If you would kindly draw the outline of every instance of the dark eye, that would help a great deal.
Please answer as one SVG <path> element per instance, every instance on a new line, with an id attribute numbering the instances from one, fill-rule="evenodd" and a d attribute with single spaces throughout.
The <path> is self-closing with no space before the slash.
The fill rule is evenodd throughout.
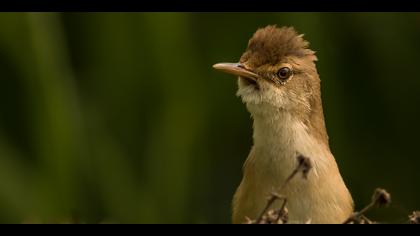
<path id="1" fill-rule="evenodd" d="M 277 75 L 280 79 L 284 81 L 285 80 L 286 80 L 291 76 L 293 72 L 292 71 L 289 67 L 282 67 L 277 73 Z"/>

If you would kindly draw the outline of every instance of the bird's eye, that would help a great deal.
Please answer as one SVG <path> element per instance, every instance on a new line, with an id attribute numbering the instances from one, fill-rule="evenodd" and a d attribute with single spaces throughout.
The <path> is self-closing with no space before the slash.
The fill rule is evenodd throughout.
<path id="1" fill-rule="evenodd" d="M 283 67 L 277 72 L 277 76 L 283 81 L 287 80 L 293 73 L 291 69 L 288 67 Z"/>

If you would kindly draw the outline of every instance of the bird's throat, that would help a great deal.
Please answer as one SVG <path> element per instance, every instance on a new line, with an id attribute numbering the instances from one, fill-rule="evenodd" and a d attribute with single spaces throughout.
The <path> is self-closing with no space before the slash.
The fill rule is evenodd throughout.
<path id="1" fill-rule="evenodd" d="M 257 168 L 261 168 L 267 170 L 272 170 L 274 174 L 281 175 L 277 177 L 285 177 L 295 168 L 296 162 L 295 157 L 300 154 L 310 158 L 315 162 L 320 164 L 328 160 L 323 160 L 330 155 L 329 149 L 324 143 L 317 140 L 315 136 L 311 134 L 310 129 L 306 126 L 304 122 L 298 119 L 286 111 L 269 117 L 265 116 L 253 116 L 254 120 L 253 127 L 253 139 L 254 143 L 253 150 L 255 153 L 255 160 L 251 160 L 257 165 L 253 165 Z"/>

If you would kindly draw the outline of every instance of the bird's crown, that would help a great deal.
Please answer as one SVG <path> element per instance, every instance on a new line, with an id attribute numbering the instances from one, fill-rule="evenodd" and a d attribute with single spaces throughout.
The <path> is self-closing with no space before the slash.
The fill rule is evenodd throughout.
<path id="1" fill-rule="evenodd" d="M 276 64 L 283 58 L 286 56 L 292 56 L 301 57 L 310 56 L 311 60 L 316 60 L 315 52 L 308 48 L 309 42 L 303 39 L 303 35 L 299 35 L 293 27 L 282 27 L 280 28 L 275 25 L 269 25 L 256 31 L 253 36 L 249 41 L 247 49 L 241 58 L 241 62 L 246 62 L 254 66 L 258 66 L 266 64 Z"/>

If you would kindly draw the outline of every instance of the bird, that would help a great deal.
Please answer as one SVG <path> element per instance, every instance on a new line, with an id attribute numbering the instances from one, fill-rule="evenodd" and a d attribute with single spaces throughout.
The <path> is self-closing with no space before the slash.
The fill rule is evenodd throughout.
<path id="1" fill-rule="evenodd" d="M 232 204 L 232 224 L 246 223 L 250 219 L 256 219 L 266 205 L 268 196 L 285 181 L 297 164 L 296 155 L 302 155 L 309 158 L 313 166 L 306 179 L 294 178 L 281 193 L 287 197 L 287 204 L 289 223 L 335 224 L 342 223 L 352 214 L 354 207 L 353 199 L 341 175 L 336 161 L 330 149 L 328 136 L 325 124 L 321 95 L 321 85 L 316 66 L 317 57 L 314 51 L 309 48 L 309 42 L 291 26 L 268 25 L 257 30 L 250 39 L 245 51 L 237 63 L 218 63 L 213 65 L 214 69 L 237 76 L 238 89 L 236 94 L 242 101 L 251 115 L 253 122 L 252 146 L 249 154 L 242 168 L 242 179 L 233 197 Z M 281 206 L 282 202 L 276 202 L 271 206 L 272 210 Z"/>

